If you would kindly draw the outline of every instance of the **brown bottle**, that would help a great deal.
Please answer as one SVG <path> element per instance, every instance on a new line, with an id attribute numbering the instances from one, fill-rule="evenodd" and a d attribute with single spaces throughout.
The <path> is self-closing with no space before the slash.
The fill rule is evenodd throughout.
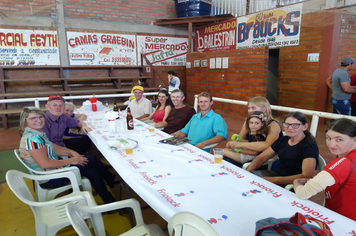
<path id="1" fill-rule="evenodd" d="M 130 107 L 128 107 L 127 110 L 127 118 L 126 116 L 127 122 L 127 129 L 130 130 L 134 129 L 134 124 L 133 117 L 131 113 Z"/>
<path id="2" fill-rule="evenodd" d="M 113 111 L 118 111 L 118 107 L 116 101 L 114 101 L 114 104 Z"/>

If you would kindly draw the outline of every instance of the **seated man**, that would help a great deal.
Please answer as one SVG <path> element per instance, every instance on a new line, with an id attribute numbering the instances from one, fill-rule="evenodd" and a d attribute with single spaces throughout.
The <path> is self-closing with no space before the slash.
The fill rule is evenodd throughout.
<path id="1" fill-rule="evenodd" d="M 218 114 L 214 113 L 211 107 L 213 103 L 212 99 L 212 95 L 206 92 L 202 92 L 202 93 L 198 95 L 198 104 L 201 111 L 200 113 L 194 115 L 186 126 L 182 129 L 172 134 L 175 137 L 183 137 L 187 136 L 189 140 L 191 140 L 190 144 L 202 149 L 209 144 L 218 143 L 227 139 L 228 135 L 227 126 L 223 118 Z M 203 149 L 206 151 L 210 152 L 210 149 Z"/>
<path id="2" fill-rule="evenodd" d="M 144 90 L 142 86 L 135 86 L 133 87 L 133 91 L 135 98 L 130 103 L 128 107 L 130 107 L 131 113 L 133 117 L 139 120 L 148 117 L 152 112 L 152 104 L 147 98 L 143 97 L 143 94 Z"/>
<path id="3" fill-rule="evenodd" d="M 158 123 L 156 123 L 155 127 L 158 128 L 164 127 L 163 131 L 169 134 L 176 132 L 176 131 L 181 129 L 188 123 L 192 116 L 196 113 L 194 109 L 194 108 L 184 105 L 183 102 L 185 98 L 184 94 L 181 90 L 177 89 L 171 92 L 171 99 L 174 106 L 166 120 Z"/>
<path id="4" fill-rule="evenodd" d="M 80 154 L 84 156 L 87 152 L 91 142 L 88 136 L 81 136 L 77 138 L 63 140 L 63 136 L 67 128 L 73 128 L 80 127 L 84 134 L 92 130 L 82 121 L 77 120 L 67 116 L 64 114 L 65 102 L 64 98 L 60 96 L 51 96 L 48 100 L 46 107 L 47 111 L 45 112 L 46 118 L 45 124 L 43 128 L 43 132 L 45 132 L 49 140 L 54 143 L 60 146 L 68 148 L 74 150 Z"/>

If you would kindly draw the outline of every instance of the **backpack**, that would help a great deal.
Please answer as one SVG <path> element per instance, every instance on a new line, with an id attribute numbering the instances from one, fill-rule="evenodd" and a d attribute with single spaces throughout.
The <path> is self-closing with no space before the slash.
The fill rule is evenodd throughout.
<path id="1" fill-rule="evenodd" d="M 308 215 L 304 215 L 300 213 L 296 213 L 295 215 L 290 218 L 281 218 L 279 219 L 271 217 L 264 219 L 262 219 L 256 222 L 256 229 L 255 236 L 274 236 L 274 235 L 278 236 L 282 235 L 289 236 L 333 236 L 328 225 L 323 222 L 312 217 Z"/>

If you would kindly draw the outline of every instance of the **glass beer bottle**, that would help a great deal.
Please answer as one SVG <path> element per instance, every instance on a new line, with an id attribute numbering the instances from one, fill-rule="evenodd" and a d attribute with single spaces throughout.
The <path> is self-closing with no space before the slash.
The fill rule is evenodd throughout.
<path id="1" fill-rule="evenodd" d="M 127 129 L 130 130 L 134 129 L 134 126 L 133 117 L 131 113 L 130 107 L 128 107 L 127 110 L 127 118 L 126 116 L 127 122 Z"/>
<path id="2" fill-rule="evenodd" d="M 114 104 L 113 111 L 118 111 L 118 107 L 116 101 L 114 101 Z"/>

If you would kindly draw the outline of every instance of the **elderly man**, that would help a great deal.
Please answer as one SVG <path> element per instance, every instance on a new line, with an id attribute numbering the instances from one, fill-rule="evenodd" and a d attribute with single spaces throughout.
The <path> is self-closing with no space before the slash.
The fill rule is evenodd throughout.
<path id="1" fill-rule="evenodd" d="M 67 116 L 64 114 L 65 103 L 65 99 L 59 95 L 49 97 L 46 107 L 47 111 L 45 113 L 46 117 L 46 121 L 42 131 L 46 133 L 49 140 L 54 143 L 60 146 L 66 147 L 73 150 L 77 151 L 80 155 L 85 155 L 89 148 L 91 142 L 89 138 L 85 136 L 63 140 L 63 136 L 67 128 L 73 128 L 80 127 L 84 134 L 92 130 L 82 121 L 77 120 Z"/>
<path id="2" fill-rule="evenodd" d="M 134 86 L 133 89 L 132 88 L 135 98 L 130 103 L 128 107 L 130 107 L 131 113 L 133 117 L 139 120 L 148 117 L 152 112 L 152 104 L 147 98 L 143 97 L 143 94 L 144 90 L 142 86 Z"/>
<path id="3" fill-rule="evenodd" d="M 155 127 L 158 128 L 164 127 L 163 131 L 169 134 L 176 132 L 176 131 L 181 129 L 188 123 L 192 116 L 196 113 L 194 109 L 194 108 L 184 105 L 183 102 L 185 98 L 184 94 L 181 90 L 177 89 L 171 92 L 171 99 L 174 106 L 166 120 L 162 122 L 156 123 Z"/>
<path id="4" fill-rule="evenodd" d="M 190 144 L 194 145 L 199 148 L 203 149 L 206 151 L 210 152 L 210 149 L 204 149 L 204 147 L 210 144 L 218 143 L 227 139 L 228 135 L 227 126 L 224 120 L 220 115 L 215 113 L 211 108 L 213 103 L 212 99 L 212 95 L 206 92 L 202 92 L 202 93 L 198 95 L 198 104 L 201 111 L 200 113 L 194 115 L 189 122 L 183 129 L 172 134 L 175 137 L 181 138 L 187 136 L 189 140 L 191 140 Z"/>
<path id="5" fill-rule="evenodd" d="M 347 57 L 342 60 L 341 64 L 341 68 L 337 68 L 331 76 L 327 80 L 327 84 L 332 90 L 332 94 L 331 101 L 333 108 L 333 113 L 337 114 L 346 115 L 351 115 L 351 109 L 350 100 L 352 93 L 356 93 L 356 86 L 350 86 L 350 77 L 348 72 L 353 66 L 356 61 L 351 57 Z"/>

